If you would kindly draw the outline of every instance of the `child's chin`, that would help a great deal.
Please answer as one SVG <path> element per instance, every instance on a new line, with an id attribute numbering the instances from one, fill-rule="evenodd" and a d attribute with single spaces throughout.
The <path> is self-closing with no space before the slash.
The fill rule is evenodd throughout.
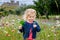
<path id="1" fill-rule="evenodd" d="M 33 23 L 33 21 L 30 21 L 30 23 Z"/>

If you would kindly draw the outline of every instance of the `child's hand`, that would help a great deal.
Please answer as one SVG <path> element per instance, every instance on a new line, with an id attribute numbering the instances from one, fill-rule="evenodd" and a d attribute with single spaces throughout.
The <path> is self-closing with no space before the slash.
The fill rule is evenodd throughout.
<path id="1" fill-rule="evenodd" d="M 34 28 L 38 27 L 36 26 L 38 25 L 33 25 Z"/>
<path id="2" fill-rule="evenodd" d="M 22 26 L 19 26 L 19 29 L 22 29 Z"/>

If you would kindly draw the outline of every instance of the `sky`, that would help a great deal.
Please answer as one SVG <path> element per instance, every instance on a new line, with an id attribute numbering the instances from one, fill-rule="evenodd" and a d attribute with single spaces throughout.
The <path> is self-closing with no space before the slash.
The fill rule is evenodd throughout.
<path id="1" fill-rule="evenodd" d="M 34 4 L 33 1 L 34 0 L 13 0 L 16 1 L 14 2 L 19 1 L 19 4 L 23 3 L 21 4 L 25 4 L 29 5 L 30 4 Z M 10 0 L 0 0 L 0 5 L 4 2 L 10 2 Z"/>

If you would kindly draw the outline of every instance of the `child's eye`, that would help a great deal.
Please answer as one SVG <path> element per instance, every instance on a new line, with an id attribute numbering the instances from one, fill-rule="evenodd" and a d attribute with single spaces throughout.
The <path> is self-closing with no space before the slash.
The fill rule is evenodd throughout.
<path id="1" fill-rule="evenodd" d="M 32 17 L 34 17 L 33 15 Z"/>
<path id="2" fill-rule="evenodd" d="M 30 16 L 31 19 L 31 17 L 34 18 L 34 16 Z"/>
<path id="3" fill-rule="evenodd" d="M 31 16 L 30 17 L 31 19 Z"/>

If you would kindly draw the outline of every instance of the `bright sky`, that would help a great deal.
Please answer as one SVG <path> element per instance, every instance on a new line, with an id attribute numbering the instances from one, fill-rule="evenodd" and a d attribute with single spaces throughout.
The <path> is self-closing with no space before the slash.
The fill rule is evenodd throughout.
<path id="1" fill-rule="evenodd" d="M 19 1 L 20 3 L 21 5 L 21 3 L 29 5 L 27 4 L 33 4 L 33 0 L 16 0 L 14 1 Z M 0 0 L 0 4 L 2 4 L 4 2 L 10 2 L 10 0 Z"/>

